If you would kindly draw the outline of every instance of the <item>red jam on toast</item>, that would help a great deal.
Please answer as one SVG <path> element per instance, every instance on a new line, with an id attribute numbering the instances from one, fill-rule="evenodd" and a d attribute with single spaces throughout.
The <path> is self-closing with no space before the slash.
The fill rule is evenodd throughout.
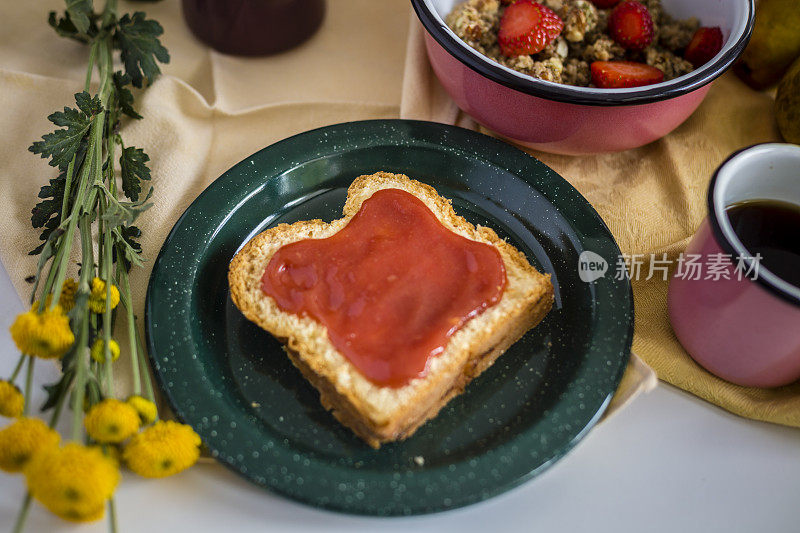
<path id="1" fill-rule="evenodd" d="M 282 310 L 314 319 L 326 327 L 330 341 L 366 378 L 381 386 L 402 387 L 414 378 L 424 376 L 430 359 L 443 351 L 451 336 L 469 320 L 500 300 L 506 284 L 506 274 L 502 258 L 495 247 L 468 239 L 446 228 L 420 199 L 400 189 L 382 189 L 368 198 L 344 228 L 326 239 L 307 239 L 282 246 L 271 258 L 261 280 L 263 292 L 274 299 Z"/>

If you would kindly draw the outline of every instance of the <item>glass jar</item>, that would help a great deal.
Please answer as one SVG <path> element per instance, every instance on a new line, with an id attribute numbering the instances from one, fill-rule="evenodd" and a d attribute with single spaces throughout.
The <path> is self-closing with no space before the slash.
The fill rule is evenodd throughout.
<path id="1" fill-rule="evenodd" d="M 251 56 L 272 54 L 297 46 L 315 33 L 323 21 L 325 10 L 325 0 L 182 0 L 184 17 L 188 26 L 198 38 L 216 50 L 228 54 Z"/>

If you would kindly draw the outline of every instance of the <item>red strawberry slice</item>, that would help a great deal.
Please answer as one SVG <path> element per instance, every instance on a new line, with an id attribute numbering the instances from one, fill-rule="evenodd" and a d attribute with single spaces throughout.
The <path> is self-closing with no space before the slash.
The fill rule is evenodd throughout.
<path id="1" fill-rule="evenodd" d="M 619 88 L 636 87 L 663 82 L 664 75 L 662 71 L 646 64 L 629 61 L 596 61 L 591 64 L 592 83 L 598 88 Z"/>
<path id="2" fill-rule="evenodd" d="M 652 17 L 644 5 L 636 1 L 623 1 L 614 8 L 609 17 L 608 30 L 613 40 L 625 48 L 631 50 L 641 50 L 650 45 L 654 36 L 654 31 Z"/>
<path id="3" fill-rule="evenodd" d="M 560 34 L 563 28 L 563 22 L 554 11 L 532 0 L 518 0 L 506 9 L 501 19 L 498 34 L 498 42 L 503 54 L 507 56 L 530 55 L 541 51 Z"/>
<path id="4" fill-rule="evenodd" d="M 697 68 L 708 62 L 721 50 L 723 42 L 723 36 L 720 27 L 701 27 L 695 33 L 684 54 L 684 58 Z"/>
<path id="5" fill-rule="evenodd" d="M 613 7 L 618 4 L 621 0 L 591 0 L 594 5 L 599 8 L 605 9 Z"/>

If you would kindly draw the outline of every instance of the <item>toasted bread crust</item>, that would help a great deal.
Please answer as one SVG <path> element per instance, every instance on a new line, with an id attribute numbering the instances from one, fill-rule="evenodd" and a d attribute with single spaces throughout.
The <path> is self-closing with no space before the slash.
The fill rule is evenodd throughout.
<path id="1" fill-rule="evenodd" d="M 453 397 L 461 393 L 468 383 L 492 364 L 500 354 L 543 318 L 552 306 L 553 289 L 548 276 L 535 271 L 521 252 L 500 238 L 491 229 L 472 225 L 454 212 L 450 201 L 439 196 L 433 188 L 402 175 L 379 172 L 372 175 L 357 177 L 349 188 L 343 217 L 328 224 L 319 219 L 275 226 L 254 237 L 240 250 L 230 263 L 228 276 L 232 300 L 247 318 L 286 343 L 286 351 L 292 362 L 320 393 L 321 403 L 342 423 L 373 447 L 410 436 L 420 426 L 435 415 Z M 284 312 L 261 289 L 260 279 L 272 255 L 284 244 L 308 238 L 325 238 L 339 231 L 360 208 L 362 202 L 379 189 L 398 188 L 414 194 L 431 209 L 443 225 L 462 236 L 496 246 L 506 267 L 507 285 L 499 302 L 462 326 L 450 339 L 443 353 L 430 361 L 427 374 L 400 388 L 381 387 L 369 381 L 329 342 L 326 329 L 313 319 Z"/>

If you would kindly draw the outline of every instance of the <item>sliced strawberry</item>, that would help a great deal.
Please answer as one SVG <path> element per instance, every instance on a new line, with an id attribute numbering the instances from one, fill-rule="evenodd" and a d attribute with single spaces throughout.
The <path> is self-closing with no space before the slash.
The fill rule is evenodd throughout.
<path id="1" fill-rule="evenodd" d="M 663 82 L 664 75 L 662 71 L 646 64 L 629 61 L 596 61 L 591 64 L 592 83 L 599 88 L 619 88 L 636 87 Z"/>
<path id="2" fill-rule="evenodd" d="M 723 42 L 723 36 L 720 27 L 701 27 L 695 33 L 684 54 L 684 58 L 697 68 L 708 62 L 721 50 Z"/>
<path id="3" fill-rule="evenodd" d="M 641 50 L 650 45 L 654 36 L 654 30 L 652 18 L 646 7 L 637 1 L 623 1 L 613 9 L 609 17 L 608 30 L 613 40 L 625 48 L 631 50 Z"/>
<path id="4" fill-rule="evenodd" d="M 498 34 L 498 43 L 503 54 L 507 56 L 530 55 L 541 51 L 560 34 L 563 28 L 563 22 L 554 11 L 532 0 L 518 0 L 506 8 L 501 19 Z"/>
<path id="5" fill-rule="evenodd" d="M 599 8 L 605 9 L 613 7 L 618 4 L 621 0 L 591 0 L 594 5 Z"/>

